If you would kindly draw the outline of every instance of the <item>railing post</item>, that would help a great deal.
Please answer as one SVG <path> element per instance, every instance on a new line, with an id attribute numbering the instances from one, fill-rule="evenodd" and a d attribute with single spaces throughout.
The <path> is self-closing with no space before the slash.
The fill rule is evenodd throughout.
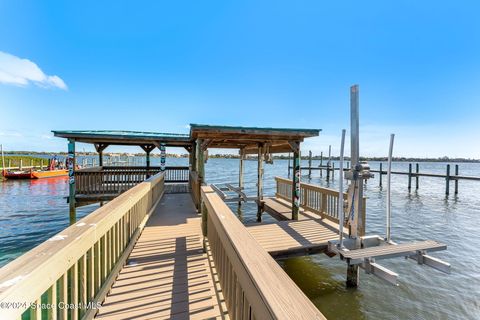
<path id="1" fill-rule="evenodd" d="M 205 204 L 203 200 L 201 198 L 201 206 L 202 220 L 202 224 L 203 244 L 203 248 L 205 254 L 207 250 L 206 244 L 208 232 L 208 211 Z"/>
<path id="2" fill-rule="evenodd" d="M 328 199 L 327 198 L 327 194 L 325 193 L 321 193 L 321 210 L 322 214 L 328 215 L 327 210 L 327 203 Z"/>

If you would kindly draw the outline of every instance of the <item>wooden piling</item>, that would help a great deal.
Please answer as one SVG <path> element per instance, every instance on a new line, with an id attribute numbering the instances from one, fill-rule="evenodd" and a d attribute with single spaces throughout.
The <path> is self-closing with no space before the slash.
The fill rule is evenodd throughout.
<path id="1" fill-rule="evenodd" d="M 68 147 L 67 164 L 69 180 L 69 198 L 70 224 L 76 223 L 75 198 L 75 140 L 69 139 Z"/>
<path id="2" fill-rule="evenodd" d="M 409 163 L 408 179 L 408 189 L 410 192 L 411 188 L 411 184 L 412 172 L 412 165 L 413 164 Z"/>
<path id="3" fill-rule="evenodd" d="M 240 150 L 239 170 L 239 190 L 242 191 L 244 184 L 244 162 L 245 154 L 243 149 Z M 240 199 L 238 202 L 239 207 L 242 203 L 242 202 Z"/>
<path id="4" fill-rule="evenodd" d="M 320 159 L 320 168 L 322 168 L 318 171 L 320 171 L 320 177 L 324 176 L 323 175 L 323 168 L 322 170 L 323 162 L 323 152 L 321 152 Z"/>
<path id="5" fill-rule="evenodd" d="M 449 195 L 449 191 L 450 177 L 450 164 L 447 164 L 446 171 L 446 195 Z"/>
<path id="6" fill-rule="evenodd" d="M 20 159 L 19 168 L 19 170 L 22 170 L 23 168 L 23 159 Z"/>
<path id="7" fill-rule="evenodd" d="M 416 182 L 416 190 L 420 189 L 419 188 L 419 163 L 416 163 L 416 178 L 415 176 Z"/>
<path id="8" fill-rule="evenodd" d="M 333 162 L 332 163 L 332 182 L 334 180 L 335 172 L 335 166 Z"/>
<path id="9" fill-rule="evenodd" d="M 379 186 L 382 187 L 382 178 L 383 172 L 382 168 L 382 164 L 380 161 L 379 170 Z"/>
<path id="10" fill-rule="evenodd" d="M 457 194 L 458 194 L 458 180 L 457 178 L 459 174 L 459 166 L 457 163 L 455 166 L 455 176 L 456 176 L 454 188 L 455 188 L 454 193 Z"/>
<path id="11" fill-rule="evenodd" d="M 290 177 L 291 163 L 291 155 L 292 154 L 288 153 L 288 177 Z"/>
<path id="12" fill-rule="evenodd" d="M 299 142 L 295 144 L 299 147 L 294 151 L 293 156 L 293 169 L 292 192 L 292 220 L 298 220 L 298 216 L 300 207 L 300 175 L 301 177 L 300 166 L 301 157 L 300 150 L 300 144 Z"/>
<path id="13" fill-rule="evenodd" d="M 312 159 L 312 153 L 310 149 L 309 154 L 309 159 L 308 163 L 309 167 L 308 175 L 309 179 L 311 179 L 311 175 Z"/>
<path id="14" fill-rule="evenodd" d="M 264 149 L 262 144 L 260 144 L 258 150 L 258 158 L 257 175 L 258 179 L 257 186 L 257 222 L 261 222 L 262 218 L 263 200 L 263 176 L 264 172 L 263 168 L 264 156 Z"/>

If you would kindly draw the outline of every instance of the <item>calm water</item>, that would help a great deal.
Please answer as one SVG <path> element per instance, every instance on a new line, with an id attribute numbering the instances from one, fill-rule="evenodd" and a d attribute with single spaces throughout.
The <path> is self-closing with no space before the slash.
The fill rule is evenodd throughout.
<path id="1" fill-rule="evenodd" d="M 323 254 L 280 261 L 281 265 L 307 295 L 329 319 L 480 319 L 480 233 L 476 230 L 480 222 L 480 182 L 460 181 L 459 195 L 445 196 L 445 180 L 436 178 L 420 178 L 420 190 L 407 192 L 407 176 L 394 176 L 392 180 L 393 221 L 392 235 L 394 240 L 400 242 L 414 240 L 432 239 L 446 243 L 449 250 L 432 254 L 452 263 L 452 274 L 446 275 L 428 267 L 419 266 L 402 258 L 380 261 L 383 265 L 398 273 L 400 286 L 396 287 L 390 286 L 378 278 L 361 273 L 361 287 L 356 290 L 346 290 L 344 285 L 346 265 L 337 258 L 329 258 Z M 69 224 L 68 206 L 64 198 L 69 191 L 65 178 L 34 181 L 8 181 L 0 184 L 0 265 L 4 264 L 55 234 Z M 378 178 L 369 181 L 366 187 L 367 205 L 367 233 L 385 235 L 385 190 L 378 186 Z M 206 166 L 207 183 L 237 183 L 238 159 L 210 159 Z M 274 176 L 287 176 L 287 161 L 278 160 L 272 165 L 265 165 L 265 193 L 271 196 L 274 192 Z M 256 194 L 256 161 L 246 161 L 245 170 L 246 193 L 252 195 Z M 255 204 L 246 204 L 240 214 L 243 221 L 252 223 L 256 217 Z M 445 173 L 445 163 L 420 163 L 420 171 Z M 337 188 L 338 176 L 328 184 L 318 171 L 313 173 L 310 183 Z M 460 164 L 460 174 L 480 176 L 480 164 Z M 82 217 L 94 210 L 98 205 L 78 208 L 77 216 Z M 167 165 L 185 165 L 188 159 L 167 159 Z M 408 171 L 408 163 L 394 163 L 394 170 Z M 378 163 L 370 163 L 372 168 L 378 168 Z M 232 204 L 232 210 L 237 214 L 237 206 Z M 153 158 L 153 165 L 157 164 L 159 158 Z M 308 176 L 302 176 L 303 181 L 308 181 Z M 453 193 L 453 181 L 450 189 Z"/>

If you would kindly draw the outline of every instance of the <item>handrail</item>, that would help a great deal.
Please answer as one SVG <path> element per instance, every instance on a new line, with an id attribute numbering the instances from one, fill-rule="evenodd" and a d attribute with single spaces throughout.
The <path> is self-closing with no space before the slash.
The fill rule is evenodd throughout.
<path id="1" fill-rule="evenodd" d="M 203 204 L 203 229 L 206 234 L 217 272 L 229 315 L 234 319 L 326 319 L 322 314 L 269 254 L 258 243 L 250 234 L 230 209 L 209 186 L 202 186 L 201 193 Z"/>
<path id="2" fill-rule="evenodd" d="M 31 308 L 30 303 L 43 304 L 46 295 L 47 303 L 58 306 L 48 310 L 48 319 L 67 319 L 68 315 L 72 319 L 92 319 L 97 310 L 84 305 L 90 302 L 97 303 L 102 302 L 127 258 L 156 204 L 162 197 L 164 190 L 164 174 L 160 173 L 141 183 L 124 193 L 105 205 L 0 269 L 0 313 L 2 319 L 13 319 L 21 317 L 24 312 L 31 312 L 31 319 L 42 319 L 42 310 Z M 81 308 L 58 308 L 60 303 L 76 304 L 82 303 Z"/>
<path id="3" fill-rule="evenodd" d="M 339 216 L 338 199 L 339 191 L 332 189 L 324 188 L 316 185 L 301 183 L 301 197 L 300 206 L 309 211 L 319 214 L 322 218 L 327 219 L 337 224 L 339 223 Z M 291 201 L 292 184 L 291 180 L 279 177 L 275 177 L 277 188 L 276 197 L 289 201 Z M 363 218 L 365 218 L 366 198 L 364 198 L 363 211 Z M 344 192 L 344 199 L 348 199 L 348 194 Z M 348 228 L 347 221 L 343 225 Z"/>
<path id="4" fill-rule="evenodd" d="M 161 167 L 142 167 L 136 166 L 119 167 L 106 166 L 76 170 L 75 177 L 76 182 L 75 187 L 77 195 L 117 195 L 129 189 L 137 184 L 146 180 L 149 176 L 161 172 Z M 182 183 L 188 182 L 188 167 L 182 166 L 165 167 L 165 182 Z"/>

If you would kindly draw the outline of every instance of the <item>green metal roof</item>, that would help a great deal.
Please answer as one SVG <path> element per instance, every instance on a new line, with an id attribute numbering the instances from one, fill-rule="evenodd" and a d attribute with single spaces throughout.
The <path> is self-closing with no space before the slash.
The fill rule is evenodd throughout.
<path id="1" fill-rule="evenodd" d="M 54 135 L 59 137 L 68 136 L 98 136 L 119 137 L 128 139 L 129 138 L 145 138 L 157 140 L 164 139 L 189 139 L 189 134 L 164 133 L 154 132 L 133 131 L 113 130 L 53 130 Z"/>
<path id="2" fill-rule="evenodd" d="M 108 130 L 53 130 L 54 136 L 63 138 L 72 139 L 78 142 L 91 143 L 104 143 L 110 145 L 154 145 L 158 146 L 160 143 L 164 143 L 168 146 L 181 147 L 189 146 L 191 143 L 189 134 L 162 133 L 154 132 L 132 131 Z"/>

